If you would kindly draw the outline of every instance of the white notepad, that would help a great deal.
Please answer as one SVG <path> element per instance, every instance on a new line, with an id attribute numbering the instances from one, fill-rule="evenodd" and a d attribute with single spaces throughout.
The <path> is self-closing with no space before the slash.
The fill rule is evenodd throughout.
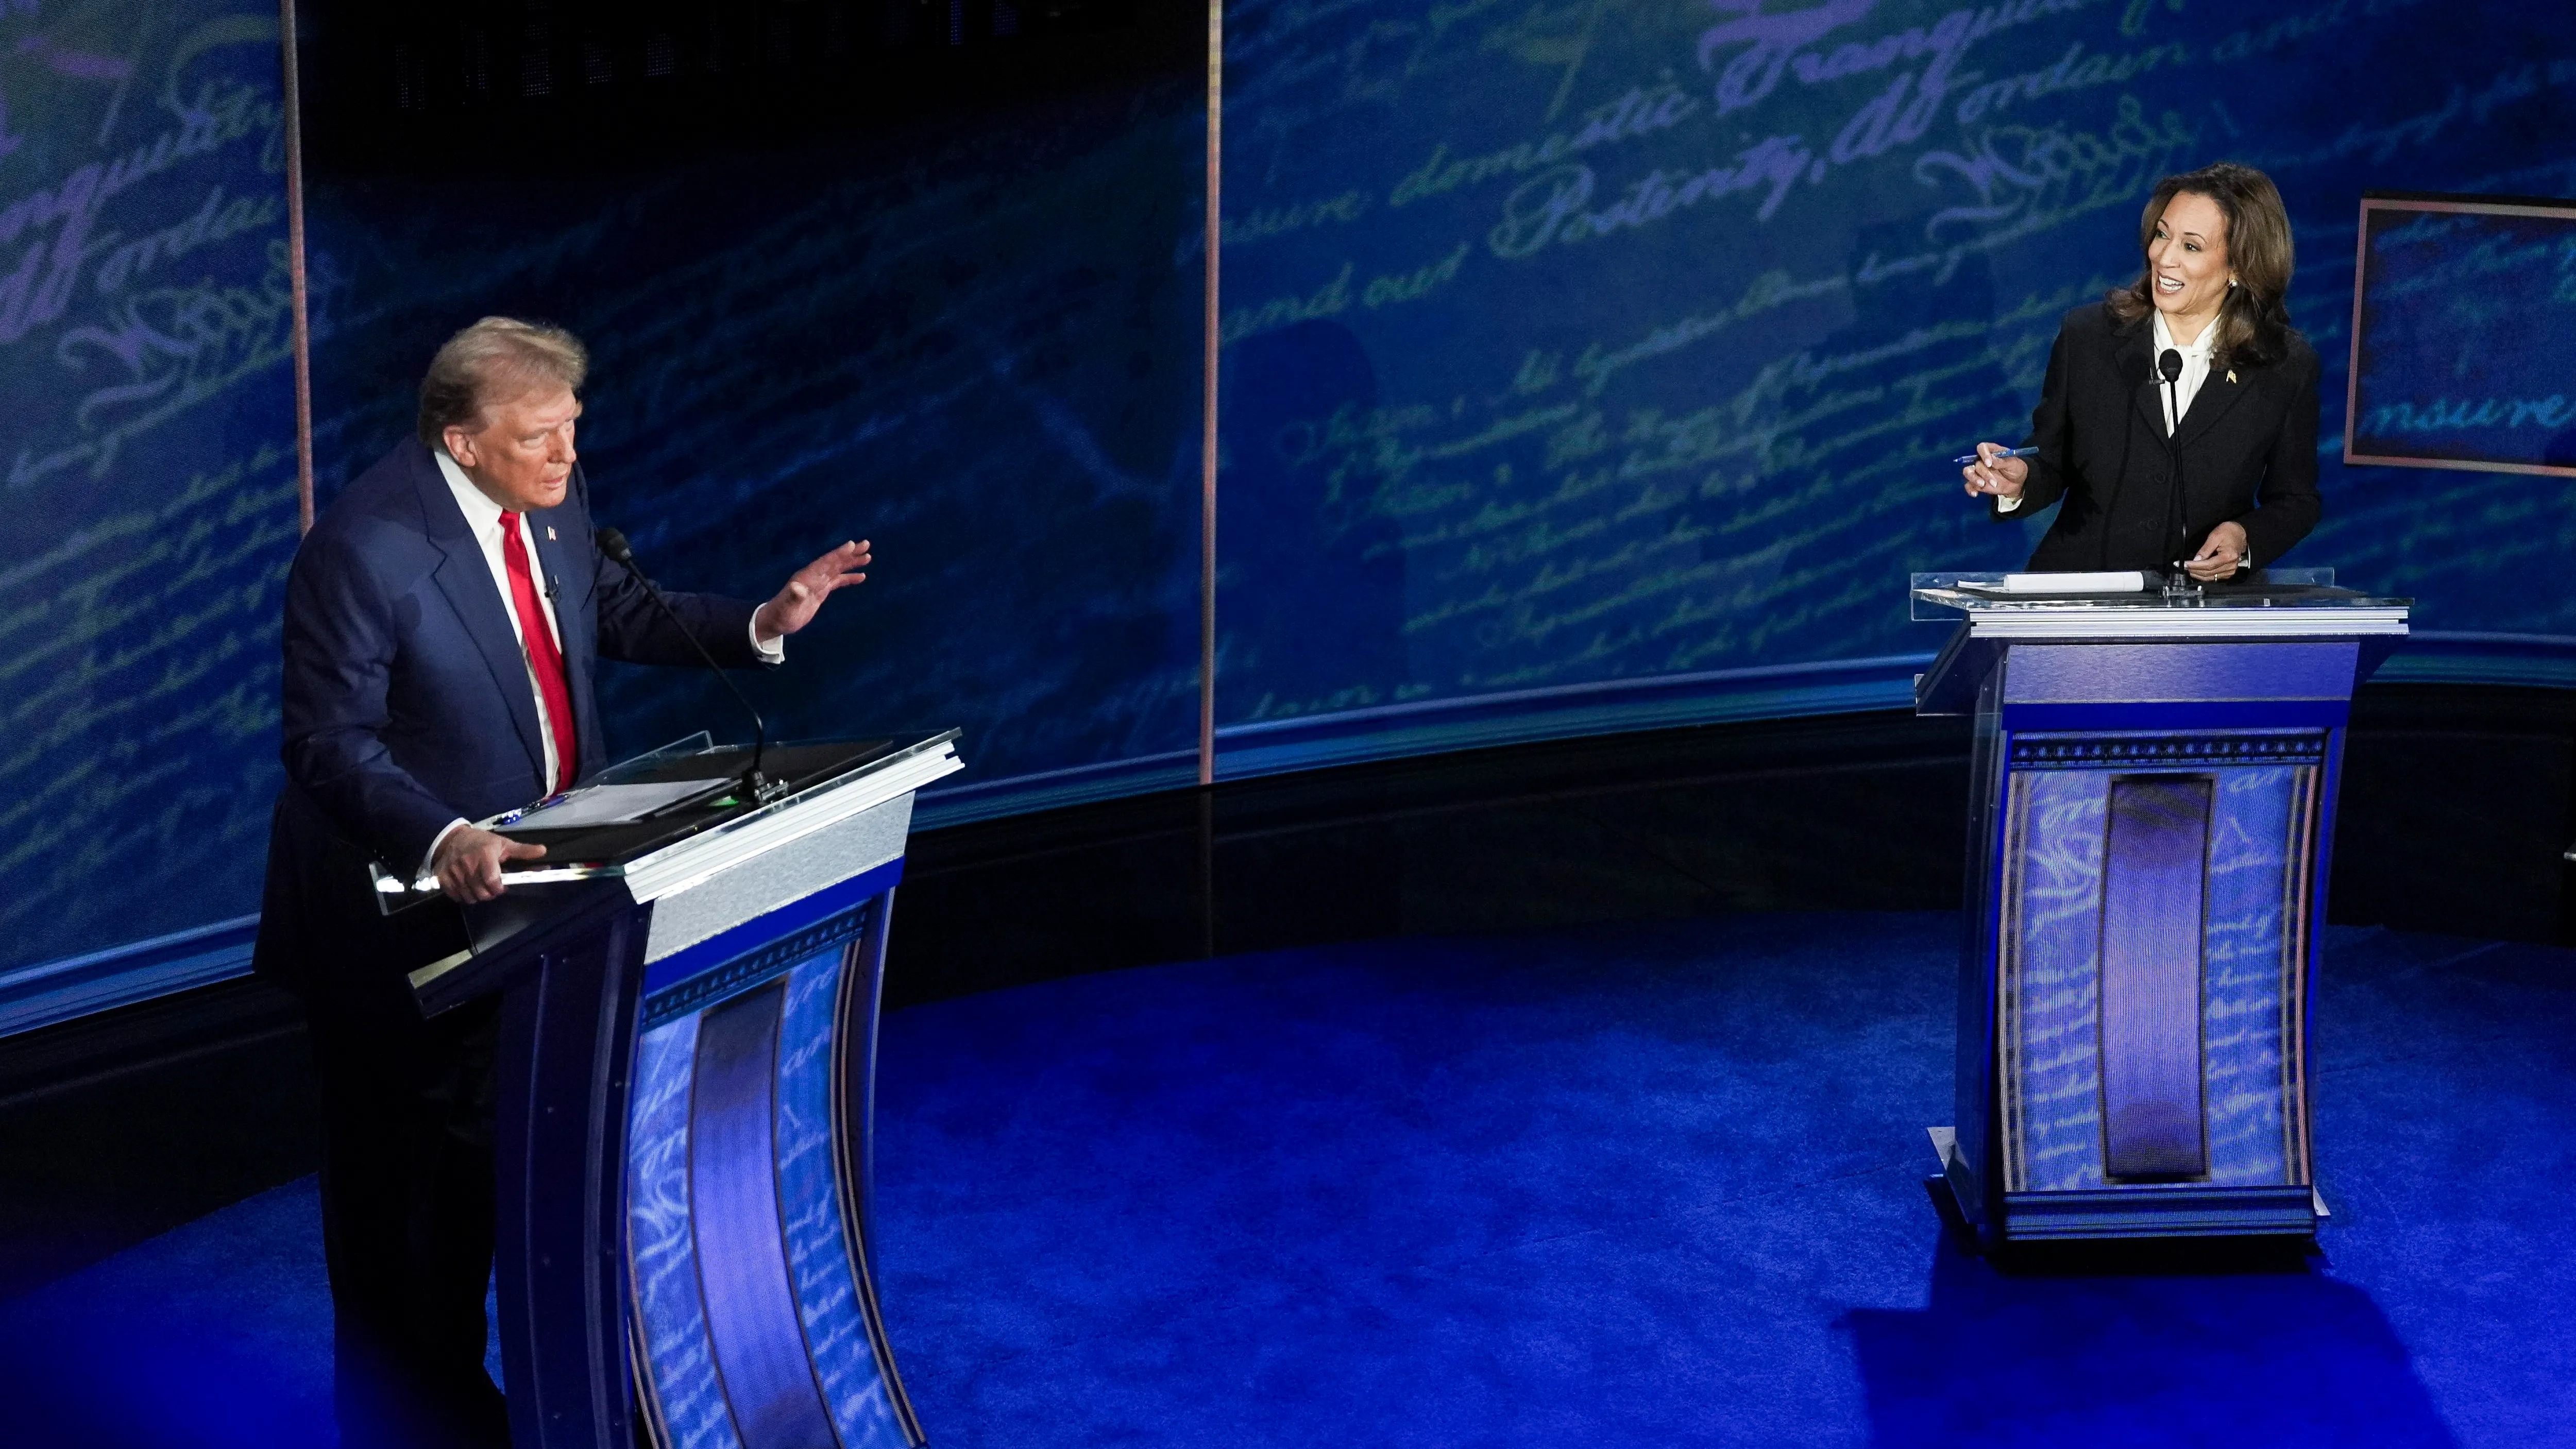
<path id="1" fill-rule="evenodd" d="M 2146 575 L 2140 571 L 2110 571 L 2102 572 L 2026 573 L 2007 574 L 1996 588 L 2006 594 L 2105 595 L 2143 592 L 2147 586 Z"/>

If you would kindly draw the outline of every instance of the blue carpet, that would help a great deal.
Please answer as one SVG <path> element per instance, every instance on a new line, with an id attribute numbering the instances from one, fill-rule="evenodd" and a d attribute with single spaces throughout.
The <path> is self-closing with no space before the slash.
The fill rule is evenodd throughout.
<path id="1" fill-rule="evenodd" d="M 308 1178 L 215 1213 L 0 1307 L 0 1444 L 19 1449 L 305 1449 L 337 1442 L 330 1424 L 330 1312 L 314 1180 Z"/>
<path id="2" fill-rule="evenodd" d="M 950 1449 L 1080 1446 L 1967 1445 L 2547 1445 L 2576 1441 L 2576 1260 L 2559 1193 L 2576 1175 L 2576 952 L 2366 931 L 2330 932 L 2320 1002 L 2318 1151 L 2334 1220 L 2307 1261 L 2061 1260 L 2003 1273 L 1947 1241 L 1920 1184 L 1932 1163 L 1922 1127 L 1949 1121 L 1950 916 L 1727 917 L 1488 938 L 1371 943 L 1098 975 L 901 1011 L 884 1024 L 877 1204 L 887 1307 L 899 1359 L 934 1444 Z M 309 1183 L 244 1203 L 0 1309 L 11 1403 L 95 1446 L 327 1443 L 327 1324 Z"/>

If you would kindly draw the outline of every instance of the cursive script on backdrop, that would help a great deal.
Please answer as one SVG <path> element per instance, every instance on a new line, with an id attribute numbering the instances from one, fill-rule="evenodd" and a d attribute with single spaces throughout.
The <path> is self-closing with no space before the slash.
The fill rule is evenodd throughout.
<path id="1" fill-rule="evenodd" d="M 297 537 L 277 11 L 254 0 L 97 0 L 77 5 L 0 0 L 0 508 L 0 730 L 12 743 L 0 764 L 0 968 L 156 936 L 253 911 L 276 765 L 277 594 Z"/>
<path id="2" fill-rule="evenodd" d="M 2272 169 L 2301 229 L 2293 309 L 2333 367 L 2349 303 L 2352 201 L 2368 185 L 2568 190 L 2576 170 L 2539 120 L 2576 104 L 2576 68 L 2544 57 L 2576 40 L 2576 13 L 2530 9 L 2465 32 L 2416 0 L 2337 0 L 2263 17 L 2187 0 L 1720 0 L 1649 6 L 1318 5 L 1237 0 L 1228 14 L 1226 341 L 1229 376 L 1295 365 L 1346 379 L 1272 403 L 1262 440 L 1230 436 L 1219 498 L 1310 499 L 1338 520 L 1330 530 L 1220 529 L 1230 568 L 1265 577 L 1264 550 L 1346 547 L 1376 559 L 1375 620 L 1306 641 L 1238 612 L 1220 613 L 1233 677 L 1220 676 L 1221 718 L 1242 721 L 1380 701 L 1928 649 L 1900 607 L 1908 569 L 2017 565 L 2046 519 L 1994 528 L 1958 506 L 1951 458 L 1981 438 L 2019 439 L 2062 314 L 2135 275 L 2138 209 L 2159 177 L 2230 156 Z M 2349 491 L 2333 476 L 2326 528 L 2300 554 L 2349 569 L 2382 566 L 2420 595 L 2448 583 L 2479 627 L 2576 628 L 2576 600 L 2535 600 L 2402 544 L 2478 484 L 2415 476 L 2401 492 Z M 1369 281 L 1455 255 L 1439 285 L 1360 305 Z M 2540 428 L 2549 389 L 2493 406 Z M 1322 220 L 1315 198 L 1367 197 Z"/>

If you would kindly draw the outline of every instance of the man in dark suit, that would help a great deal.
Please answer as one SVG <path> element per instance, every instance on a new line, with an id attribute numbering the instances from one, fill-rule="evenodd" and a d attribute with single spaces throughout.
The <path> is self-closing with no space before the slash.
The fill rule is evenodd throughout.
<path id="1" fill-rule="evenodd" d="M 569 333 L 488 317 L 449 339 L 423 382 L 417 434 L 353 481 L 304 539 L 289 576 L 284 624 L 283 755 L 288 778 L 276 806 L 255 969 L 304 999 L 324 1094 L 324 1237 L 335 1307 L 336 1392 L 346 1445 L 507 1445 L 507 1412 L 483 1368 L 485 1290 L 493 1255 L 492 1075 L 498 1009 L 487 1003 L 424 1022 L 411 999 L 406 974 L 463 946 L 459 906 L 499 895 L 503 862 L 542 854 L 470 823 L 568 788 L 607 763 L 593 686 L 597 657 L 689 666 L 700 662 L 687 636 L 653 605 L 636 576 L 598 553 L 574 437 L 586 357 Z M 833 591 L 863 580 L 867 545 L 851 542 L 822 555 L 764 604 L 687 593 L 669 597 L 689 633 L 726 664 L 772 663 Z M 434 873 L 449 900 L 387 918 L 374 908 L 368 861 L 402 873 Z"/>

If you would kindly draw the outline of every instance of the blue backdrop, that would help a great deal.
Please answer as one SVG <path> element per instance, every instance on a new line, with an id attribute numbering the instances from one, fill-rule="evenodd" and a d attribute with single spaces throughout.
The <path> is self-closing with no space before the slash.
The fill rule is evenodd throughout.
<path id="1" fill-rule="evenodd" d="M 2576 13 L 2560 7 L 2327 0 L 2258 17 L 2207 1 L 1589 0 L 1535 7 L 1460 0 L 1238 0 L 1227 12 L 1219 720 L 1232 728 L 1929 649 L 1901 604 L 1908 569 L 2018 564 L 2046 518 L 1990 527 L 1958 493 L 1950 455 L 2022 432 L 2059 314 L 2134 273 L 2137 209 L 2157 176 L 2227 157 L 2266 167 L 2288 196 L 2302 250 L 2291 307 L 2328 362 L 2324 526 L 2290 558 L 2417 598 L 2427 628 L 2576 635 L 2576 515 L 2563 480 L 2338 466 L 2356 212 L 2364 188 L 2576 194 Z M 869 536 L 882 562 L 758 687 L 788 735 L 850 735 L 965 725 L 976 779 L 1093 778 L 1117 788 L 1188 778 L 1195 712 L 1201 123 L 1197 80 L 1146 66 L 1104 83 L 760 147 L 717 146 L 606 168 L 316 172 L 312 179 L 319 471 L 323 498 L 408 431 L 418 371 L 441 336 L 484 312 L 534 313 L 574 326 L 596 350 L 583 443 L 600 508 L 668 584 L 759 593 L 830 541 Z M 130 940 L 252 910 L 274 768 L 276 586 L 294 541 L 275 34 L 268 7 L 211 0 L 0 0 L 0 466 L 6 466 L 0 967 Z M 704 680 L 632 670 L 606 682 L 613 743 L 636 750 L 733 716 Z"/>
<path id="2" fill-rule="evenodd" d="M 0 968 L 172 931 L 254 909 L 275 780 L 278 590 L 297 535 L 276 7 L 256 0 L 4 0 L 0 11 L 0 575 Z"/>
<path id="3" fill-rule="evenodd" d="M 1367 706 L 1931 649 L 1938 640 L 1904 621 L 1909 569 L 2019 566 L 2050 515 L 1997 527 L 1978 519 L 1947 460 L 1982 438 L 2020 440 L 2063 311 L 2135 276 L 2139 210 L 2158 177 L 2225 158 L 2261 166 L 2280 183 L 2298 231 L 2293 314 L 2327 360 L 2323 526 L 2286 562 L 2331 565 L 2369 587 L 2419 596 L 2424 628 L 2576 633 L 2576 511 L 2561 481 L 2338 466 L 2356 218 L 2364 188 L 2576 193 L 2576 11 L 2564 6 L 2348 0 L 2260 8 L 2187 0 L 1821 0 L 1673 0 L 1528 6 L 1393 0 L 1361 6 L 1241 0 L 1228 8 L 1220 721 L 1232 725 Z"/>
<path id="4" fill-rule="evenodd" d="M 863 737 L 965 726 L 972 779 L 1018 776 L 1195 747 L 1200 271 L 1173 258 L 1201 207 L 1204 139 L 1198 95 L 1184 80 L 1098 86 L 1023 104 L 945 112 L 791 144 L 732 143 L 618 165 L 343 175 L 317 165 L 312 180 L 318 469 L 325 497 L 412 432 L 419 374 L 441 339 L 486 312 L 546 318 L 572 328 L 593 350 L 579 444 L 600 519 L 627 531 L 645 568 L 667 586 L 766 597 L 794 568 L 847 537 L 875 545 L 870 578 L 789 643 L 786 670 L 745 681 L 781 738 Z M 738 705 L 697 672 L 611 667 L 601 688 L 613 753 L 633 753 L 702 728 L 748 740 Z"/>

